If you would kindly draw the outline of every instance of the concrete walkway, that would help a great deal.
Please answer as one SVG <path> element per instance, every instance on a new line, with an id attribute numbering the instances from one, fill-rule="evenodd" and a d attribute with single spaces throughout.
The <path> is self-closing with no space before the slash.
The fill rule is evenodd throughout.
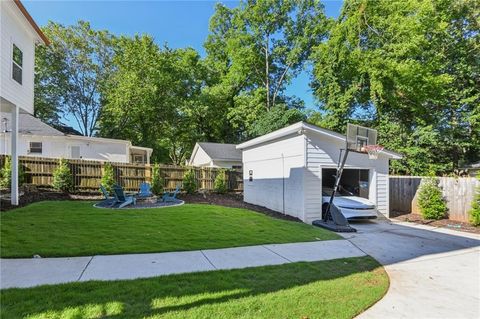
<path id="1" fill-rule="evenodd" d="M 390 278 L 390 287 L 385 297 L 357 318 L 480 318 L 480 236 L 451 230 L 398 222 L 394 223 L 378 221 L 358 224 L 352 224 L 359 232 L 342 235 L 367 254 L 373 257 L 383 264 Z"/>
<path id="2" fill-rule="evenodd" d="M 234 248 L 162 253 L 98 256 L 63 258 L 15 259 L 0 259 L 0 288 L 23 287 L 31 287 L 46 284 L 55 284 L 79 281 L 98 280 L 112 280 L 141 278 L 172 274 L 201 271 L 208 271 L 220 269 L 230 269 L 280 264 L 303 261 L 317 261 L 341 258 L 365 256 L 365 253 L 346 240 L 332 240 L 326 241 L 250 246 Z"/>

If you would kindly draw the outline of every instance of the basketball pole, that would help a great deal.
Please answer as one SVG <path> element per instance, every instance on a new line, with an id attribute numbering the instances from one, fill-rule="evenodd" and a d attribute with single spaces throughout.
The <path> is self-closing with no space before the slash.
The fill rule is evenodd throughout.
<path id="1" fill-rule="evenodd" d="M 339 186 L 340 181 L 346 161 L 349 151 L 348 147 L 347 147 L 344 152 L 343 157 L 341 161 L 337 167 L 337 170 L 335 182 L 333 190 L 329 200 L 329 203 L 327 208 L 326 213 L 323 219 L 325 221 L 329 220 L 331 218 L 331 214 L 330 209 L 333 203 L 334 198 Z M 342 150 L 339 151 L 342 152 Z"/>

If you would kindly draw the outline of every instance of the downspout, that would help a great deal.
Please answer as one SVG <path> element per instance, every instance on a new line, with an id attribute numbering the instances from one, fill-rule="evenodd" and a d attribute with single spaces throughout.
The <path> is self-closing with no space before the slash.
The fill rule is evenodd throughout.
<path id="1" fill-rule="evenodd" d="M 284 162 L 284 155 L 282 152 L 281 156 L 282 160 L 282 210 L 284 215 L 286 215 L 285 208 L 285 179 Z"/>

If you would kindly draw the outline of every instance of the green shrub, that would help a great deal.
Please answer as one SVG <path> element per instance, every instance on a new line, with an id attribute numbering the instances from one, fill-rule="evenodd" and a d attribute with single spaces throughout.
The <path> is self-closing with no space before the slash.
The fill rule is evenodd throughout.
<path id="1" fill-rule="evenodd" d="M 227 189 L 226 178 L 226 171 L 222 169 L 220 169 L 215 179 L 214 184 L 214 191 L 221 194 L 226 193 Z"/>
<path id="2" fill-rule="evenodd" d="M 67 192 L 71 190 L 73 186 L 73 180 L 72 176 L 68 162 L 64 159 L 60 159 L 59 164 L 53 173 L 53 181 L 52 185 L 54 189 L 62 191 Z"/>
<path id="3" fill-rule="evenodd" d="M 441 188 L 438 186 L 438 182 L 436 178 L 427 178 L 422 181 L 419 192 L 418 198 L 418 202 L 421 213 L 424 219 L 432 219 L 437 220 L 445 217 L 446 213 L 448 209 L 444 200 Z"/>
<path id="4" fill-rule="evenodd" d="M 159 164 L 154 164 L 152 170 L 152 185 L 151 189 L 153 194 L 158 195 L 159 195 L 163 194 L 164 190 L 164 180 L 160 173 L 160 168 Z"/>
<path id="5" fill-rule="evenodd" d="M 103 185 L 107 191 L 111 193 L 115 184 L 114 169 L 110 162 L 109 164 L 108 162 L 104 164 L 102 176 L 101 181 L 101 185 Z"/>
<path id="6" fill-rule="evenodd" d="M 3 188 L 10 188 L 11 186 L 11 180 L 12 164 L 11 157 L 6 155 L 3 167 L 3 168 L 0 169 L 0 187 Z M 18 183 L 20 187 L 23 184 L 25 180 L 25 176 L 24 171 L 22 165 L 18 165 Z"/>
<path id="7" fill-rule="evenodd" d="M 476 187 L 475 192 L 474 200 L 472 204 L 472 208 L 469 213 L 470 215 L 470 220 L 471 224 L 475 226 L 479 226 L 480 224 L 480 185 Z M 479 177 L 479 181 L 480 179 L 480 175 Z"/>
<path id="8" fill-rule="evenodd" d="M 194 170 L 193 169 L 189 169 L 184 175 L 183 180 L 183 190 L 189 194 L 191 194 L 195 193 L 197 189 L 197 185 L 195 177 Z"/>

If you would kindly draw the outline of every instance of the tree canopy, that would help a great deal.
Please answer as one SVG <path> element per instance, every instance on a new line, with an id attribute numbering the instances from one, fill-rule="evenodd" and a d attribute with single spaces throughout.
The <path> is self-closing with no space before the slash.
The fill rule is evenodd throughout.
<path id="1" fill-rule="evenodd" d="M 318 0 L 245 0 L 233 9 L 218 3 L 209 25 L 209 34 L 204 44 L 206 55 L 202 56 L 192 48 L 171 49 L 167 44 L 161 47 L 148 35 L 115 37 L 107 31 L 94 31 L 86 21 L 70 27 L 50 22 L 44 29 L 53 45 L 39 48 L 37 52 L 35 90 L 35 115 L 50 123 L 57 124 L 66 118 L 75 121 L 83 134 L 132 140 L 134 144 L 154 148 L 153 161 L 184 164 L 197 141 L 236 143 L 264 134 L 298 121 L 304 120 L 343 133 L 349 121 L 379 129 L 379 143 L 405 155 L 404 159 L 391 162 L 391 172 L 401 174 L 450 174 L 463 164 L 480 161 L 480 3 L 473 0 L 345 0 L 339 17 L 335 20 L 326 18 L 323 5 Z M 309 72 L 317 106 L 306 105 L 300 98 L 287 94 L 286 87 L 302 72 Z"/>
<path id="2" fill-rule="evenodd" d="M 221 4 L 217 4 L 215 12 L 210 21 L 210 33 L 205 44 L 207 54 L 206 61 L 217 74 L 217 81 L 211 88 L 212 92 L 219 94 L 218 101 L 228 106 L 226 114 L 231 126 L 240 132 L 239 137 L 252 137 L 270 130 L 282 127 L 302 118 L 303 101 L 285 95 L 285 88 L 303 69 L 309 58 L 312 48 L 323 40 L 327 33 L 329 22 L 324 13 L 323 5 L 317 0 L 298 1 L 290 0 L 259 0 L 257 1 L 242 1 L 238 7 L 231 9 Z M 277 113 L 286 112 L 285 116 L 276 116 L 276 122 L 270 121 L 270 111 Z"/>
<path id="3" fill-rule="evenodd" d="M 479 42 L 480 38 L 478 17 L 479 3 L 475 1 L 429 0 L 386 1 L 346 0 L 340 16 L 331 29 L 328 40 L 315 48 L 313 88 L 324 113 L 319 124 L 342 132 L 347 121 L 360 121 L 379 130 L 380 143 L 405 154 L 405 160 L 392 163 L 393 172 L 406 174 L 447 173 L 452 171 L 464 162 L 479 160 L 480 147 L 479 142 L 480 131 L 479 122 L 480 83 Z"/>
<path id="4" fill-rule="evenodd" d="M 74 121 L 83 135 L 91 136 L 95 133 L 102 106 L 102 95 L 105 90 L 104 85 L 106 80 L 111 73 L 114 67 L 112 63 L 114 38 L 109 32 L 93 30 L 88 22 L 80 21 L 74 26 L 66 26 L 51 22 L 42 29 L 51 41 L 51 45 L 39 48 L 36 53 L 35 102 L 35 111 L 37 116 L 49 122 L 59 122 L 61 115 Z"/>

